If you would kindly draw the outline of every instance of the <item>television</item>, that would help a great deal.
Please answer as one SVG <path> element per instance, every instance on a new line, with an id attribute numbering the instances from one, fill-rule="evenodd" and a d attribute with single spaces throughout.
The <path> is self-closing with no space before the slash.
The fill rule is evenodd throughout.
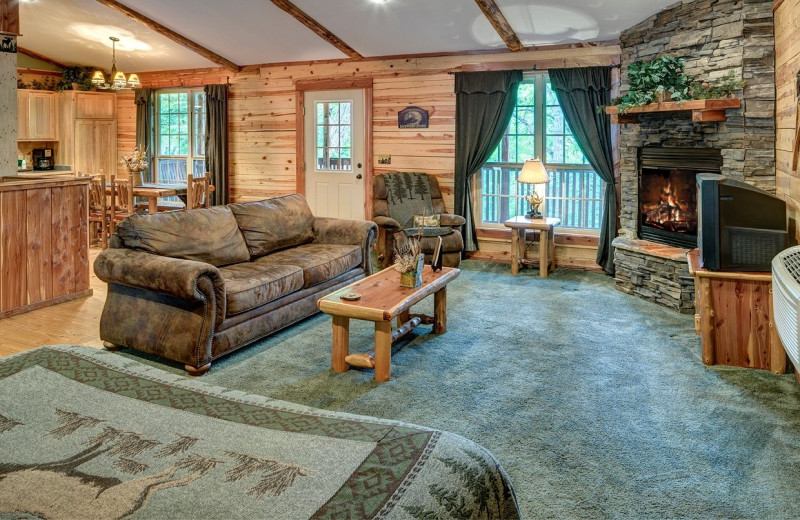
<path id="1" fill-rule="evenodd" d="M 702 267 L 714 271 L 741 271 L 770 272 L 772 259 L 786 247 L 787 239 L 785 202 L 771 194 L 748 184 L 718 174 L 700 173 L 696 175 L 698 214 L 698 246 Z"/>

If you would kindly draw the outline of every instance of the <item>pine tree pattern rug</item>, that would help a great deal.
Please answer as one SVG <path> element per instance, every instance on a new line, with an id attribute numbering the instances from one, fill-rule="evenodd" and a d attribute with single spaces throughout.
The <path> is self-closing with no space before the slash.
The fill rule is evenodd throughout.
<path id="1" fill-rule="evenodd" d="M 511 519 L 520 517 L 507 474 L 488 451 L 460 436 L 409 424 L 321 410 L 217 387 L 162 371 L 111 353 L 80 347 L 43 347 L 0 360 L 0 517 L 109 519 L 114 518 L 481 518 Z"/>

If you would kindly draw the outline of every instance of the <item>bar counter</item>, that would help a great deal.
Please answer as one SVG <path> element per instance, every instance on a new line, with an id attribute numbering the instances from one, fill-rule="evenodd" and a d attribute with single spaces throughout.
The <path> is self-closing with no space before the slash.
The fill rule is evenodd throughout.
<path id="1" fill-rule="evenodd" d="M 40 178 L 32 177 L 7 176 L 0 178 L 0 319 L 14 315 L 92 294 L 89 284 L 88 223 L 88 192 L 89 178 L 56 176 Z"/>

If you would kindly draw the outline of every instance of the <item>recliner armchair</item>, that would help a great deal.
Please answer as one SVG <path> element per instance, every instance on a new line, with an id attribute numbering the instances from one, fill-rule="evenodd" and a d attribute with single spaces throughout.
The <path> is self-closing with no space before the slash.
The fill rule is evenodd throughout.
<path id="1" fill-rule="evenodd" d="M 372 219 L 378 226 L 378 238 L 376 246 L 378 259 L 383 269 L 394 263 L 395 233 L 410 228 L 414 228 L 413 222 L 401 223 L 390 215 L 389 192 L 387 188 L 385 174 L 374 176 L 373 187 L 373 208 Z M 463 241 L 460 229 L 466 222 L 462 216 L 447 213 L 441 191 L 436 177 L 428 174 L 422 174 L 427 176 L 430 188 L 431 208 L 421 208 L 422 213 L 440 215 L 440 227 L 453 229 L 451 233 L 443 235 L 442 258 L 442 265 L 449 267 L 459 267 L 463 246 Z M 423 236 L 422 241 L 422 249 L 426 256 L 426 262 L 430 261 L 434 249 L 437 242 L 437 236 Z"/>

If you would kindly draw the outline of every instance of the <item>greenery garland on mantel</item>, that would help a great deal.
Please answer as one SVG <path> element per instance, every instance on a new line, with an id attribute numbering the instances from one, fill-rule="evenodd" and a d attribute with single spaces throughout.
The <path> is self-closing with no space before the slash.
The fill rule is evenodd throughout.
<path id="1" fill-rule="evenodd" d="M 611 105 L 619 108 L 619 114 L 624 114 L 628 109 L 656 102 L 672 101 L 677 102 L 702 99 L 717 99 L 731 97 L 734 92 L 745 87 L 745 81 L 736 78 L 732 69 L 723 76 L 713 81 L 701 81 L 695 80 L 686 75 L 684 69 L 685 59 L 667 55 L 663 55 L 650 60 L 638 60 L 627 67 L 629 90 L 624 96 L 613 98 Z"/>

